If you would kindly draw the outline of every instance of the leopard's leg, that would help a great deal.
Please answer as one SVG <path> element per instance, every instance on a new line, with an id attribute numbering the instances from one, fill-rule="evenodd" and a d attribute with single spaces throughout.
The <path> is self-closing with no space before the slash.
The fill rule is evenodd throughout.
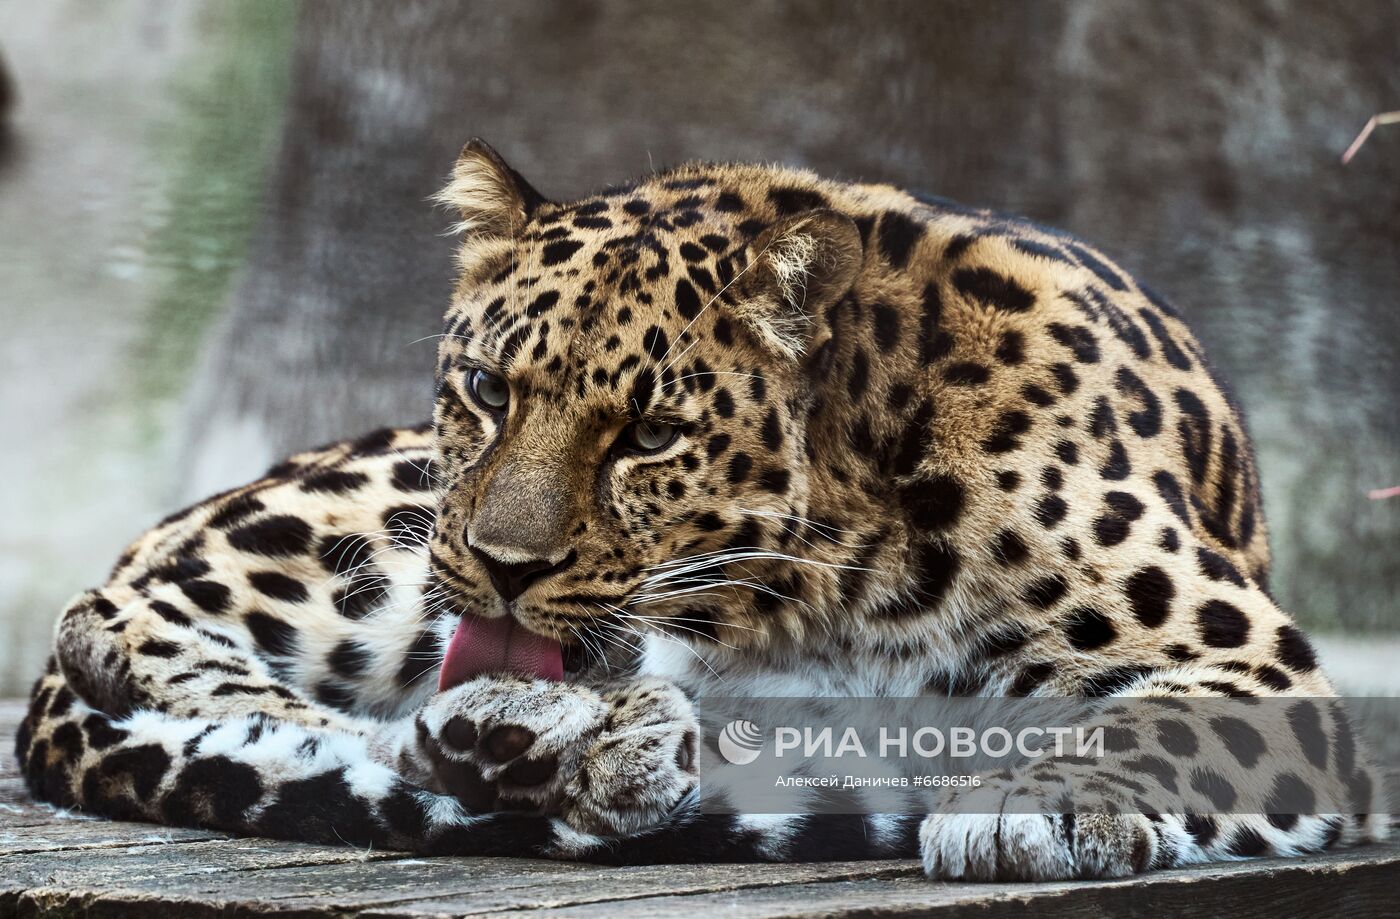
<path id="1" fill-rule="evenodd" d="M 641 830 L 660 824 L 696 786 L 699 730 L 690 702 L 676 686 L 658 679 L 623 679 L 592 686 L 503 677 L 479 677 L 432 698 L 415 718 L 415 752 L 407 758 L 420 764 L 417 770 L 407 765 L 400 768 L 478 808 L 525 809 L 561 816 L 574 830 L 612 836 Z"/>
<path id="2" fill-rule="evenodd" d="M 193 603 L 147 596 L 117 588 L 105 588 L 80 594 L 62 613 L 56 630 L 55 659 L 67 686 L 96 711 L 120 717 L 145 708 L 177 717 L 220 719 L 257 713 L 308 726 L 356 730 L 358 719 L 315 701 L 303 688 L 273 672 L 269 659 L 259 654 L 245 619 L 220 620 L 203 614 Z"/>
<path id="3" fill-rule="evenodd" d="M 401 487 L 381 498 L 368 494 L 387 473 L 380 460 L 332 451 L 300 463 L 308 479 L 275 477 L 215 498 L 168 519 L 138 540 L 120 559 L 107 585 L 82 594 L 64 610 L 56 631 L 54 661 L 35 693 L 28 720 L 29 736 L 46 742 L 28 772 L 38 795 L 115 816 L 136 812 L 126 805 L 107 811 L 111 796 L 91 795 L 82 775 L 58 782 L 60 764 L 89 775 L 98 750 L 128 756 L 99 740 L 119 731 L 134 737 L 136 724 L 145 744 L 188 743 L 192 736 L 224 737 L 249 725 L 286 739 L 294 727 L 335 741 L 336 750 L 364 749 L 372 761 L 390 765 L 395 754 L 393 719 L 410 715 L 428 692 L 455 619 L 429 600 L 435 592 L 426 573 L 426 550 L 419 541 L 379 530 L 380 520 L 421 519 L 420 509 L 396 503 L 410 498 Z M 327 500 L 319 479 L 359 482 L 361 502 Z"/>
<path id="4" fill-rule="evenodd" d="M 119 559 L 105 584 L 78 597 L 61 615 L 54 652 L 68 687 L 95 709 L 112 716 L 147 709 L 178 717 L 235 718 L 254 712 L 313 727 L 349 729 L 412 712 L 426 696 L 455 621 L 448 611 L 447 594 L 428 572 L 426 543 L 433 521 L 431 435 L 423 428 L 375 431 L 361 439 L 307 451 L 274 467 L 260 480 L 222 493 L 167 517 L 132 543 Z"/>
<path id="5" fill-rule="evenodd" d="M 545 819 L 522 820 L 511 814 L 473 815 L 452 798 L 411 784 L 373 756 L 373 737 L 250 713 L 215 718 L 174 716 L 147 709 L 117 719 L 92 708 L 70 689 L 55 665 L 36 684 L 29 712 L 18 731 L 16 751 L 27 783 L 36 796 L 54 804 L 112 818 L 214 829 L 305 841 L 450 854 L 540 855 L 553 834 Z"/>
<path id="6" fill-rule="evenodd" d="M 1261 590 L 1244 583 L 1204 590 L 1187 607 L 1201 616 L 1206 640 L 1187 663 L 1147 673 L 1118 692 L 1086 728 L 1104 728 L 1105 754 L 1088 762 L 1076 755 L 1058 755 L 988 776 L 982 788 L 952 794 L 921 828 L 921 855 L 930 876 L 949 879 L 1028 880 L 1122 876 L 1155 868 L 1251 856 L 1293 856 L 1385 837 L 1388 829 L 1381 785 L 1357 744 L 1305 640 Z M 1156 697 L 1170 698 L 1175 705 L 1166 708 Z M 1239 697 L 1257 703 L 1247 711 Z"/>
<path id="7" fill-rule="evenodd" d="M 1150 697 L 1108 708 L 1085 728 L 1103 727 L 1110 740 L 1102 758 L 1070 753 L 1037 761 L 1033 766 L 988 774 L 978 790 L 951 794 L 921 828 L 921 850 L 927 872 L 935 878 L 976 880 L 1036 880 L 1117 877 L 1154 869 L 1257 856 L 1297 856 L 1374 839 L 1385 835 L 1384 806 L 1376 776 L 1349 745 L 1349 730 L 1335 713 L 1311 698 L 1249 710 L 1214 693 L 1223 673 L 1203 668 L 1196 679 L 1184 671 L 1135 688 Z M 1183 698 L 1191 703 L 1170 709 L 1153 704 L 1159 698 Z M 1318 754 L 1329 747 L 1331 763 Z"/>
<path id="8" fill-rule="evenodd" d="M 323 703 L 260 645 L 248 624 L 252 617 L 212 616 L 168 590 L 161 597 L 111 587 L 85 593 L 66 608 L 57 628 L 55 656 L 35 688 L 16 750 L 32 791 L 43 800 L 109 817 L 152 820 L 179 825 L 195 824 L 313 838 L 297 828 L 254 827 L 258 814 L 283 787 L 329 768 L 349 770 L 347 775 L 376 776 L 371 786 L 386 787 L 396 749 L 394 724 Z M 202 798 L 228 802 L 220 812 L 200 811 Z M 205 794 L 204 783 L 228 789 L 231 793 Z"/>
<path id="9" fill-rule="evenodd" d="M 304 841 L 417 851 L 425 854 L 545 857 L 624 864 L 731 861 L 737 862 L 908 857 L 917 823 L 909 818 L 845 816 L 828 819 L 788 815 L 701 814 L 692 795 L 686 795 L 659 826 L 619 837 L 579 831 L 561 817 L 508 811 L 475 814 L 455 797 L 419 786 L 373 756 L 370 738 L 252 715 L 227 719 L 180 718 L 146 710 L 118 720 L 92 709 L 67 687 L 56 666 L 36 686 L 32 704 L 17 737 L 17 752 L 29 786 L 44 800 L 115 818 L 202 827 Z"/>
<path id="10" fill-rule="evenodd" d="M 253 719 L 264 727 L 296 725 L 321 735 L 343 735 L 363 744 L 368 759 L 391 768 L 406 781 L 453 794 L 473 811 L 525 807 L 542 814 L 563 815 L 575 829 L 611 836 L 659 824 L 694 786 L 698 734 L 688 701 L 676 688 L 658 681 L 624 681 L 591 686 L 536 682 L 509 677 L 484 677 L 431 698 L 417 714 L 382 721 L 320 704 L 307 680 L 295 680 L 269 656 L 241 618 L 208 614 L 176 590 L 165 591 L 160 598 L 110 587 L 82 595 L 63 613 L 58 630 L 55 673 L 46 678 L 51 695 L 77 703 L 94 715 L 88 727 L 154 712 L 167 717 L 141 722 L 185 743 L 192 724 L 214 733 Z M 39 794 L 106 812 L 111 800 L 88 801 L 81 788 L 50 780 L 35 786 Z M 60 728 L 38 710 L 34 727 Z M 75 736 L 71 725 L 61 729 L 60 739 Z M 462 739 L 466 730 L 478 731 L 470 743 Z M 114 815 L 135 814 L 122 804 Z"/>
<path id="11" fill-rule="evenodd" d="M 70 603 L 60 617 L 55 636 L 55 657 L 69 687 L 95 709 L 113 716 L 147 708 L 177 717 L 237 717 L 254 712 L 309 726 L 354 731 L 412 712 L 428 693 L 456 618 L 430 601 L 425 550 L 351 533 L 304 539 L 296 553 L 275 558 L 208 545 L 222 538 L 215 525 L 195 526 L 162 541 L 197 547 L 157 552 Z"/>

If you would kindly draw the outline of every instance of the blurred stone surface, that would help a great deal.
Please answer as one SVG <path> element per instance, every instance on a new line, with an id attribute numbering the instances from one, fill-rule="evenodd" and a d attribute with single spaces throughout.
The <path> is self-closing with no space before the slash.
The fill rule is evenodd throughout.
<path id="1" fill-rule="evenodd" d="M 14 87 L 14 104 L 0 129 L 0 427 L 0 681 L 0 694 L 24 691 L 43 667 L 56 615 L 69 597 L 102 580 L 125 543 L 177 505 L 178 440 L 170 435 L 188 394 L 191 374 L 214 316 L 225 306 L 263 195 L 262 177 L 279 136 L 293 17 L 281 0 L 192 0 L 173 5 L 157 0 L 116 0 L 96 5 L 80 0 L 0 0 L 0 50 Z"/>

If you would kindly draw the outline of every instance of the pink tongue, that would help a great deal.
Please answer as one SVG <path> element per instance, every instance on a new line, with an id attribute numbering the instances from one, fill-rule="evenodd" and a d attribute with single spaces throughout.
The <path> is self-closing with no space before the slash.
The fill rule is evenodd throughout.
<path id="1" fill-rule="evenodd" d="M 440 671 L 439 691 L 446 690 L 484 673 L 509 673 L 527 677 L 557 681 L 563 678 L 562 650 L 557 641 L 526 630 L 509 615 L 489 619 L 465 612 L 450 642 Z"/>

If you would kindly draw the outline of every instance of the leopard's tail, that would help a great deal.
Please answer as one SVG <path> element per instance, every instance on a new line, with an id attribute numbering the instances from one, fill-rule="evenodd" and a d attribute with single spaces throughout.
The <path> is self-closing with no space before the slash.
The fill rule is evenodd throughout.
<path id="1" fill-rule="evenodd" d="M 225 719 L 175 718 L 150 710 L 115 719 L 86 705 L 67 685 L 55 667 L 36 683 L 29 711 L 17 734 L 16 753 L 32 794 L 55 805 L 108 817 L 305 841 L 449 855 L 544 857 L 618 864 L 847 860 L 916 856 L 919 818 L 895 816 L 733 815 L 703 813 L 695 796 L 686 800 L 663 826 L 623 839 L 579 834 L 558 819 L 521 813 L 471 814 L 454 798 L 413 785 L 370 757 L 368 738 L 314 729 L 257 715 Z"/>

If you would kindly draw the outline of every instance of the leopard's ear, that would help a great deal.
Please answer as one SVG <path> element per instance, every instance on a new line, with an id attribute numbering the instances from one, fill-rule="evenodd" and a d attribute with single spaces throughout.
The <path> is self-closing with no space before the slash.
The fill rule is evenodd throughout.
<path id="1" fill-rule="evenodd" d="M 472 138 L 462 150 L 454 166 L 448 185 L 436 195 L 436 200 L 456 209 L 461 217 L 453 230 L 469 238 L 513 238 L 517 236 L 533 212 L 546 200 L 492 148 L 479 138 Z"/>
<path id="2" fill-rule="evenodd" d="M 738 299 L 735 312 L 763 341 L 782 355 L 797 359 L 814 345 L 827 308 L 845 296 L 854 284 L 864 254 L 859 231 L 850 218 L 824 207 L 788 217 L 765 229 L 748 247 L 752 261 L 746 273 L 752 276 Z"/>

